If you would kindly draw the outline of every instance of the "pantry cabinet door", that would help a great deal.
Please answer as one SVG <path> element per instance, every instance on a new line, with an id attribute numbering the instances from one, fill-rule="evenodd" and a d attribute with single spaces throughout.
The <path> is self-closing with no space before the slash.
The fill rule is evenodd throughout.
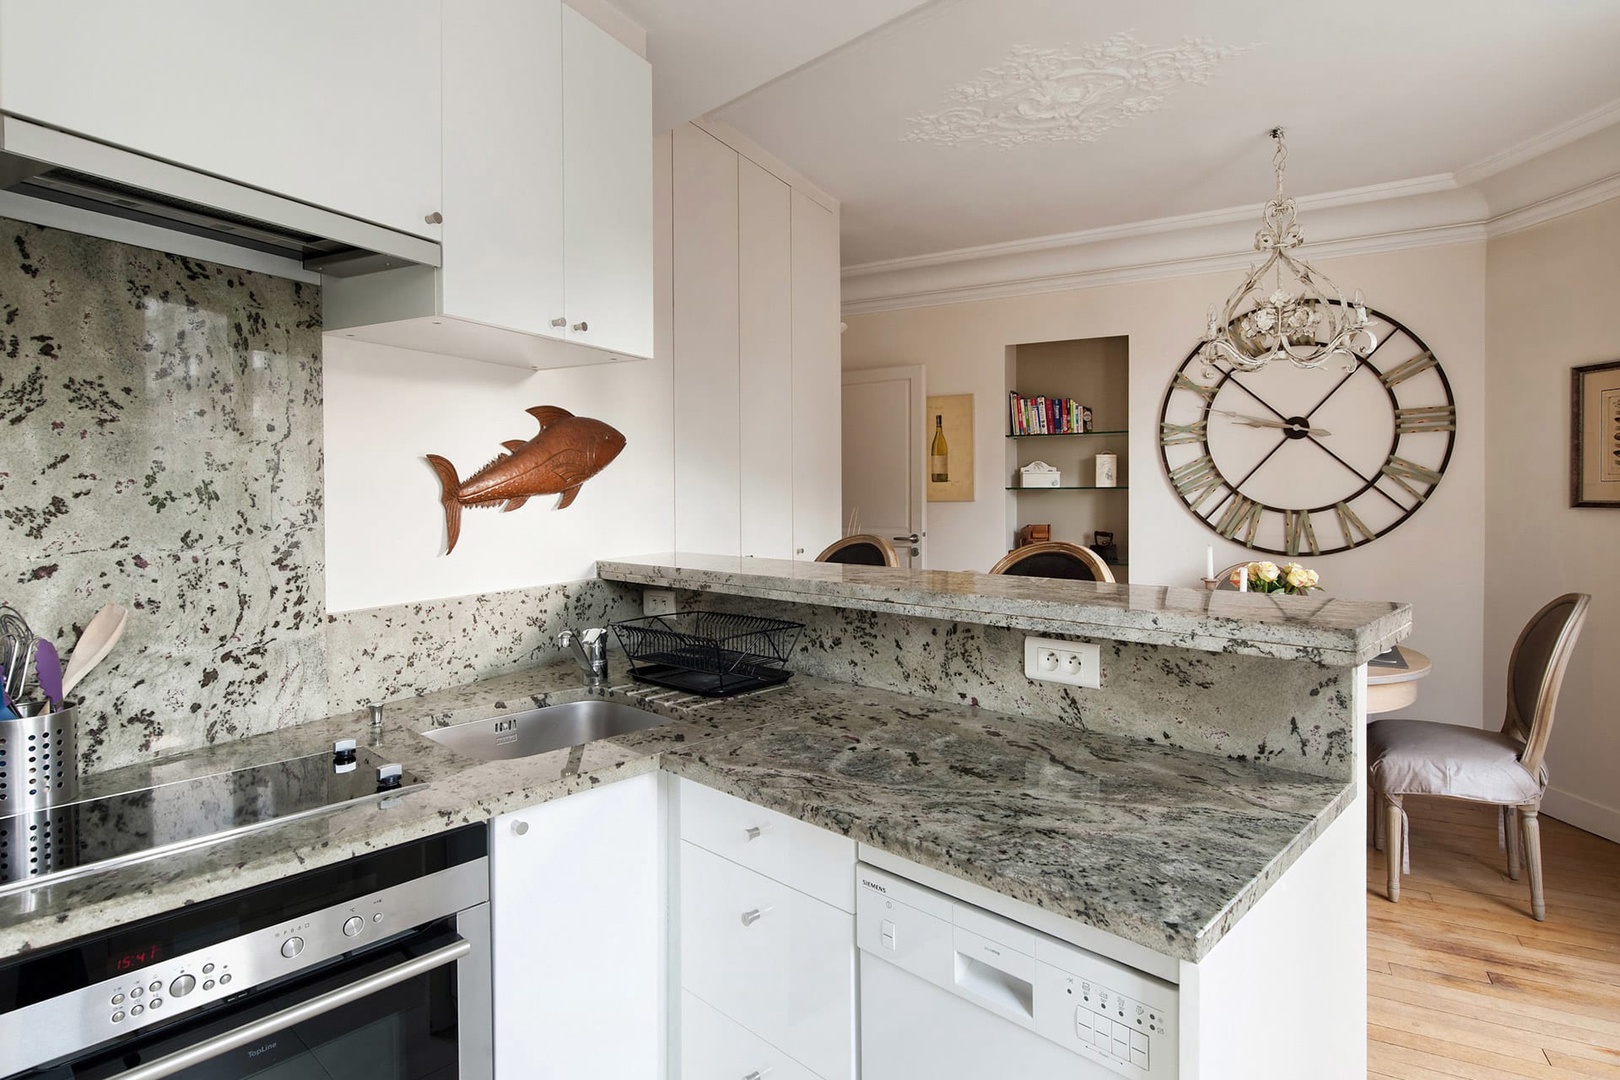
<path id="1" fill-rule="evenodd" d="M 0 0 L 0 107 L 4 112 L 392 228 L 434 239 L 440 230 L 426 219 L 440 210 L 440 0 L 281 0 L 268 4 L 226 4 L 211 0 L 146 0 L 140 3 L 69 4 L 46 0 Z"/>
<path id="2" fill-rule="evenodd" d="M 784 433 L 792 417 L 792 260 L 789 186 L 747 158 L 739 159 L 739 343 L 740 415 L 742 455 L 740 465 L 740 553 L 750 556 L 784 559 L 793 558 L 793 440 Z"/>
<path id="3" fill-rule="evenodd" d="M 568 6 L 562 10 L 563 68 L 563 233 L 569 341 L 649 359 L 653 353 L 653 236 L 651 68 L 645 60 Z"/>
<path id="4" fill-rule="evenodd" d="M 494 982 L 495 1080 L 657 1080 L 664 1057 L 664 854 L 659 774 L 654 771 L 500 816 L 491 822 L 491 901 Z"/>
<path id="5" fill-rule="evenodd" d="M 842 536 L 841 320 L 839 215 L 796 189 L 792 201 L 793 316 L 792 327 L 792 463 L 793 522 L 795 558 L 812 559 L 828 544 Z"/>
<path id="6" fill-rule="evenodd" d="M 564 338 L 566 311 L 563 258 L 562 7 L 560 0 L 455 0 L 445 8 L 443 67 L 444 103 L 444 199 L 442 305 L 446 315 L 533 334 Z"/>

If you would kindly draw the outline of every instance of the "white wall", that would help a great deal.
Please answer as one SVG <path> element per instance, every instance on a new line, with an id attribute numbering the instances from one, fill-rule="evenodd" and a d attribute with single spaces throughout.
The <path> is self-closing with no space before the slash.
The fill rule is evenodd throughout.
<path id="1" fill-rule="evenodd" d="M 1200 337 L 1208 305 L 1225 298 L 1241 274 L 1225 273 L 847 317 L 843 344 L 845 369 L 916 363 L 926 365 L 929 394 L 975 394 L 976 502 L 929 505 L 930 568 L 986 570 L 1011 543 L 1004 502 L 1005 347 L 1012 344 L 1125 335 L 1130 339 L 1130 577 L 1133 582 L 1193 584 L 1203 572 L 1205 544 L 1217 543 L 1217 566 L 1238 561 L 1244 550 L 1221 540 L 1191 516 L 1166 482 L 1157 461 L 1157 411 L 1167 380 Z M 1362 288 L 1372 305 L 1407 324 L 1435 350 L 1451 379 L 1459 413 L 1458 444 L 1444 481 L 1425 507 L 1387 537 L 1358 550 L 1304 560 L 1320 571 L 1330 596 L 1412 601 L 1415 621 L 1412 644 L 1435 661 L 1411 714 L 1478 726 L 1481 722 L 1485 560 L 1485 244 L 1469 243 L 1321 262 L 1320 268 L 1346 289 Z"/>
<path id="2" fill-rule="evenodd" d="M 667 360 L 637 361 L 537 373 L 327 336 L 325 340 L 325 448 L 327 608 L 339 611 L 590 578 L 598 558 L 672 549 L 673 529 L 671 371 Z M 608 423 L 626 435 L 627 445 L 619 457 L 585 484 L 572 506 L 557 512 L 554 495 L 538 498 L 508 515 L 492 510 L 464 510 L 457 550 L 444 556 L 445 527 L 437 480 L 422 456 L 434 452 L 452 461 L 463 480 L 496 456 L 504 440 L 532 438 L 539 428 L 524 410 L 535 405 L 555 405 Z"/>
<path id="3" fill-rule="evenodd" d="M 1614 295 L 1620 276 L 1620 199 L 1490 242 L 1488 260 L 1488 414 L 1486 542 L 1486 632 L 1484 661 L 1487 719 L 1497 724 L 1505 706 L 1505 668 L 1514 641 L 1525 620 L 1546 601 L 1568 590 L 1594 595 L 1585 629 L 1565 677 L 1548 757 L 1552 786 L 1544 806 L 1552 815 L 1620 842 L 1620 735 L 1612 663 L 1620 641 L 1620 509 L 1569 507 L 1571 368 L 1620 358 L 1620 329 Z"/>

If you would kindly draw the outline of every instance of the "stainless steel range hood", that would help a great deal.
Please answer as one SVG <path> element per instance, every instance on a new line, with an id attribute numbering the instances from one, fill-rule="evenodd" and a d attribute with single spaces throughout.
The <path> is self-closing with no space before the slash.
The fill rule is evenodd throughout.
<path id="1" fill-rule="evenodd" d="M 13 117 L 0 115 L 0 190 L 199 236 L 298 262 L 308 271 L 345 278 L 404 266 L 441 266 L 440 247 L 436 242 Z"/>

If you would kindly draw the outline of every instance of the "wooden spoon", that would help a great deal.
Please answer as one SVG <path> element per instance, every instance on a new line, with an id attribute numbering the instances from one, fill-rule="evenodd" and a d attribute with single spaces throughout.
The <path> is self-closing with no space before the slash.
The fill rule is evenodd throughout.
<path id="1" fill-rule="evenodd" d="M 71 655 L 63 676 L 61 692 L 64 696 L 72 691 L 79 681 L 105 658 L 124 632 L 128 613 L 127 609 L 120 605 L 108 604 L 98 611 L 82 634 Z"/>

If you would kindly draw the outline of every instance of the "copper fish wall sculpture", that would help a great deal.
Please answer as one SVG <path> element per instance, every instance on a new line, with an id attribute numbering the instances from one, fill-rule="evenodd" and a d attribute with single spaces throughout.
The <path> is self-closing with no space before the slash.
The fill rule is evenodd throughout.
<path id="1" fill-rule="evenodd" d="M 447 555 L 454 549 L 459 536 L 462 507 L 493 507 L 504 502 L 503 513 L 518 509 L 531 497 L 562 493 L 556 509 L 564 509 L 574 501 L 583 483 L 592 478 L 616 458 L 627 444 L 623 434 L 597 419 L 577 417 L 561 407 L 539 406 L 525 410 L 541 425 L 540 433 L 528 441 L 510 440 L 502 444 L 509 453 L 498 457 L 464 481 L 459 480 L 452 462 L 431 453 L 426 459 L 440 479 L 448 536 Z"/>

